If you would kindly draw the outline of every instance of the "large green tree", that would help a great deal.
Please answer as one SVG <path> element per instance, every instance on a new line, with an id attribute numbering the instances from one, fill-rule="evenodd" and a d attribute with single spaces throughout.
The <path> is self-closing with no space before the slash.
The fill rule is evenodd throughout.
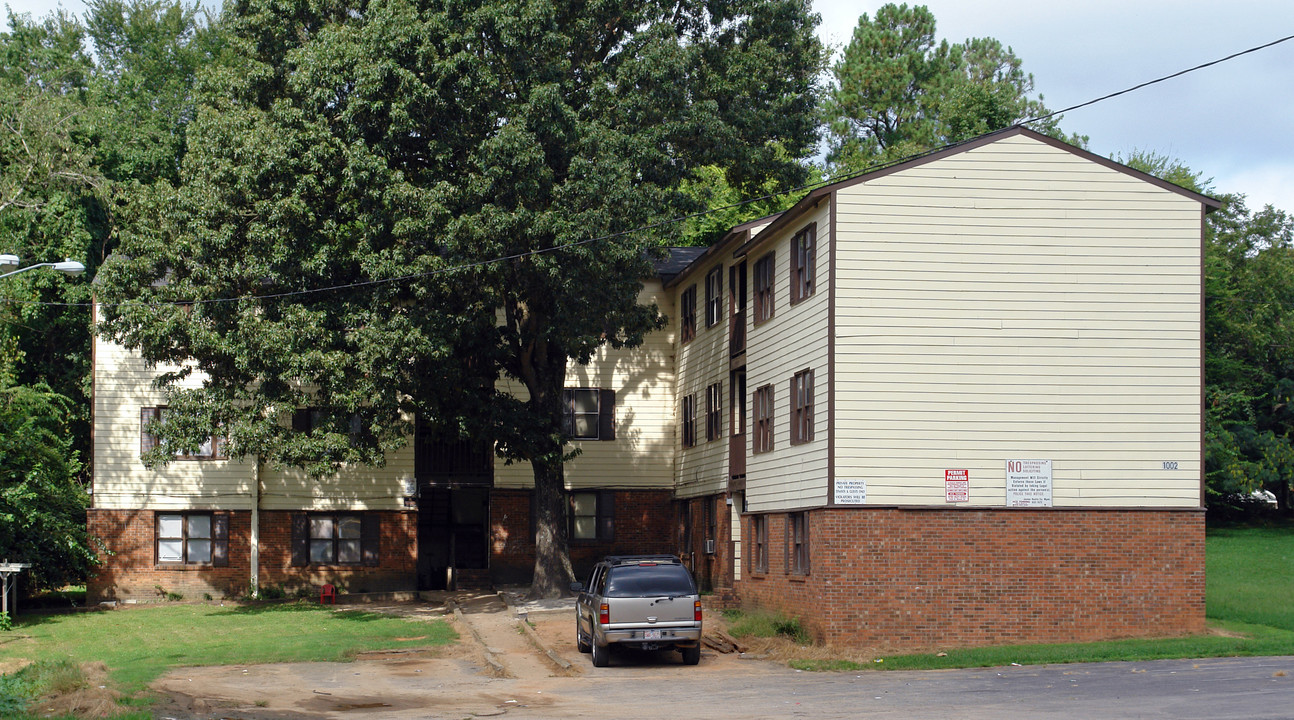
<path id="1" fill-rule="evenodd" d="M 681 186 L 716 166 L 734 188 L 756 187 L 772 178 L 797 183 L 815 139 L 815 84 L 822 54 L 805 0 L 657 1 L 238 0 L 225 9 L 234 59 L 205 76 L 178 186 L 142 195 L 118 257 L 101 275 L 107 333 L 154 361 L 183 362 L 207 374 L 200 390 L 171 390 L 170 417 L 161 431 L 173 448 L 194 444 L 218 425 L 236 454 L 328 473 L 343 463 L 376 462 L 408 438 L 414 416 L 447 434 L 489 440 L 504 460 L 530 463 L 536 490 L 536 593 L 563 593 L 569 579 L 563 463 L 571 455 L 562 394 L 568 361 L 587 362 L 604 347 L 633 347 L 666 321 L 657 307 L 638 304 L 640 281 L 651 274 L 655 249 L 676 239 L 679 225 L 658 222 L 699 208 Z M 292 432 L 286 414 L 305 406 L 321 408 L 319 424 L 309 432 Z M 508 377 L 525 390 L 515 395 L 495 389 L 495 378 Z"/>
<path id="2" fill-rule="evenodd" d="M 119 210 L 140 187 L 178 176 L 185 126 L 191 114 L 191 89 L 196 70 L 218 52 L 217 36 L 201 17 L 196 5 L 166 0 L 91 0 L 84 21 L 61 11 L 39 20 L 10 13 L 7 32 L 0 32 L 0 252 L 18 254 L 26 264 L 74 258 L 89 267 L 85 277 L 72 279 L 43 269 L 0 280 L 0 386 L 5 413 L 0 434 L 0 541 L 9 557 L 35 560 L 38 586 L 83 578 L 93 553 L 84 532 L 90 437 L 90 278 L 114 244 Z"/>
<path id="3" fill-rule="evenodd" d="M 1049 114 L 1040 96 L 1033 98 L 1034 80 L 1011 50 L 992 38 L 973 38 L 955 45 L 936 38 L 936 17 L 924 6 L 886 4 L 877 10 L 874 17 L 862 14 L 850 40 L 832 69 L 833 83 L 824 106 L 824 119 L 829 132 L 828 162 L 843 171 L 861 171 L 874 164 L 903 158 Z M 1032 123 L 1033 129 L 1082 145 L 1087 138 L 1061 135 L 1058 116 Z"/>

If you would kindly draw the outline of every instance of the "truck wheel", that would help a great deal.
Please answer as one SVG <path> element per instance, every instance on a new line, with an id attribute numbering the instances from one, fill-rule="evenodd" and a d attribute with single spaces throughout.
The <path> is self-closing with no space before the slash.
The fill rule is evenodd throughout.
<path id="1" fill-rule="evenodd" d="M 580 628 L 579 622 L 577 619 L 577 648 L 580 653 L 590 653 L 592 649 L 591 643 L 586 640 Z"/>
<path id="2" fill-rule="evenodd" d="M 591 649 L 591 659 L 593 667 L 607 667 L 609 659 L 609 647 L 604 645 L 599 645 L 594 642 Z"/>
<path id="3" fill-rule="evenodd" d="M 684 665 L 697 665 L 700 659 L 701 651 L 700 644 L 694 646 L 682 648 L 680 651 Z"/>

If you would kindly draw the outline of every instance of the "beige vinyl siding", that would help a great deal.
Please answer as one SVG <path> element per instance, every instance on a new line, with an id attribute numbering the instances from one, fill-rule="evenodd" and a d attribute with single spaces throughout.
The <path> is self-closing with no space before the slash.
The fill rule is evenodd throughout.
<path id="1" fill-rule="evenodd" d="M 176 460 L 163 467 L 150 470 L 140 460 L 141 408 L 165 405 L 165 393 L 152 385 L 155 378 L 166 368 L 151 368 L 138 354 L 102 339 L 96 339 L 95 375 L 94 480 L 94 507 L 108 509 L 251 509 L 255 471 L 253 460 Z M 261 468 L 261 509 L 353 510 L 402 510 L 406 477 L 411 481 L 414 475 L 413 447 L 409 445 L 389 457 L 384 468 L 357 466 L 344 468 L 335 475 L 316 480 L 297 468 Z M 203 379 L 200 374 L 185 380 L 186 387 L 199 387 Z"/>
<path id="2" fill-rule="evenodd" d="M 673 487 L 676 412 L 675 407 L 674 341 L 678 325 L 673 298 L 663 290 L 660 281 L 645 282 L 638 299 L 645 304 L 656 303 L 672 324 L 666 329 L 648 334 L 639 348 L 616 350 L 604 345 L 587 366 L 572 362 L 567 369 L 566 387 L 604 388 L 616 391 L 615 425 L 617 438 L 612 441 L 573 441 L 582 454 L 565 464 L 565 480 L 569 489 L 592 488 L 668 489 Z M 533 486 L 532 466 L 524 461 L 507 465 L 495 459 L 495 487 L 528 488 Z M 523 398 L 527 396 L 525 386 L 513 379 L 503 378 L 498 385 Z M 697 332 L 705 333 L 702 321 Z"/>
<path id="3" fill-rule="evenodd" d="M 683 291 L 695 281 L 698 295 L 698 317 L 696 338 L 677 347 L 677 409 L 680 419 L 677 429 L 676 492 L 679 497 L 694 497 L 722 493 L 727 491 L 730 394 L 729 369 L 729 321 L 731 313 L 728 298 L 730 289 L 727 265 L 722 259 L 699 269 L 682 285 L 672 289 L 675 307 L 679 307 L 679 299 Z M 723 281 L 721 304 L 723 312 L 721 320 L 711 328 L 705 328 L 705 285 L 707 275 L 716 267 L 720 268 Z M 713 383 L 721 384 L 721 436 L 713 441 L 706 441 L 706 390 Z M 697 444 L 685 450 L 682 446 L 681 416 L 683 397 L 693 394 L 697 402 Z M 678 338 L 680 322 L 675 318 L 672 323 Z M 727 258 L 730 253 L 719 254 Z"/>
<path id="4" fill-rule="evenodd" d="M 262 487 L 261 508 L 268 510 L 403 510 L 406 485 L 414 482 L 414 449 L 412 443 L 388 455 L 386 464 L 382 467 L 350 466 L 341 468 L 335 475 L 314 479 L 298 468 L 279 468 L 263 467 L 261 473 Z"/>
<path id="5" fill-rule="evenodd" d="M 749 265 L 748 300 L 747 384 L 748 444 L 755 432 L 753 397 L 757 389 L 766 384 L 773 385 L 774 408 L 773 423 L 773 452 L 747 455 L 746 498 L 749 512 L 767 512 L 822 505 L 828 501 L 828 296 L 830 291 L 829 262 L 831 243 L 829 201 L 825 201 L 757 246 L 746 257 Z M 810 223 L 816 223 L 815 293 L 792 307 L 790 300 L 791 238 Z M 790 383 L 796 373 L 806 369 L 814 370 L 814 441 L 793 447 L 790 442 L 791 404 Z M 774 273 L 774 315 L 770 321 L 754 325 L 755 264 L 772 249 L 776 254 Z"/>
<path id="6" fill-rule="evenodd" d="M 970 505 L 997 506 L 1004 504 L 1006 459 L 1052 459 L 1054 506 L 1194 507 L 1200 505 L 1200 204 L 1189 198 L 1024 136 L 1016 136 L 838 191 L 837 197 L 836 424 L 835 477 L 866 480 L 868 504 L 944 504 L 944 470 L 969 469 Z"/>
<path id="7" fill-rule="evenodd" d="M 251 464 L 233 460 L 177 460 L 151 471 L 140 461 L 141 439 L 141 408 L 165 405 L 165 394 L 153 386 L 153 379 L 165 369 L 151 368 L 138 354 L 96 336 L 94 369 L 93 506 L 104 509 L 247 509 L 251 508 L 253 469 Z M 186 385 L 195 387 L 202 381 L 198 376 L 186 379 Z"/>

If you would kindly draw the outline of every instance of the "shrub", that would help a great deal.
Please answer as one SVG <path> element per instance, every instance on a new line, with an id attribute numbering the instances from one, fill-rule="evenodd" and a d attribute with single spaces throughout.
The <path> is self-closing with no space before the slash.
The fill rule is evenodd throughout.
<path id="1" fill-rule="evenodd" d="M 808 644 L 812 639 L 798 618 L 788 617 L 780 613 L 763 610 L 748 611 L 738 610 L 725 610 L 724 615 L 731 624 L 729 630 L 736 637 L 785 637 L 799 644 Z"/>

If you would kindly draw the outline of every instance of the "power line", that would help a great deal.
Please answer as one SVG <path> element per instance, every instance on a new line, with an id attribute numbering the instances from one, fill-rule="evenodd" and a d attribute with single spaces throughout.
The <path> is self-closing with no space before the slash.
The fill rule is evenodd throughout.
<path id="1" fill-rule="evenodd" d="M 432 277 L 518 259 L 556 252 L 652 230 L 719 212 L 795 193 L 808 191 L 921 158 L 983 138 L 1004 132 L 1019 125 L 1028 125 L 1086 107 L 1237 58 L 1275 46 L 1294 39 L 1294 34 L 1253 47 L 1072 106 L 1022 121 L 1012 126 L 995 130 L 969 140 L 949 143 L 918 153 L 892 160 L 869 164 L 860 169 L 846 169 L 820 181 L 777 192 L 762 195 L 630 229 L 553 246 L 439 269 L 422 273 L 413 273 L 394 277 L 301 290 L 246 297 L 219 298 L 147 303 L 135 301 L 120 303 L 100 303 L 100 307 L 133 305 L 145 307 L 159 307 L 171 305 L 209 304 L 253 300 L 268 300 L 367 287 Z M 72 303 L 37 301 L 0 298 L 0 302 L 40 306 L 67 307 L 90 307 L 93 303 Z"/>

